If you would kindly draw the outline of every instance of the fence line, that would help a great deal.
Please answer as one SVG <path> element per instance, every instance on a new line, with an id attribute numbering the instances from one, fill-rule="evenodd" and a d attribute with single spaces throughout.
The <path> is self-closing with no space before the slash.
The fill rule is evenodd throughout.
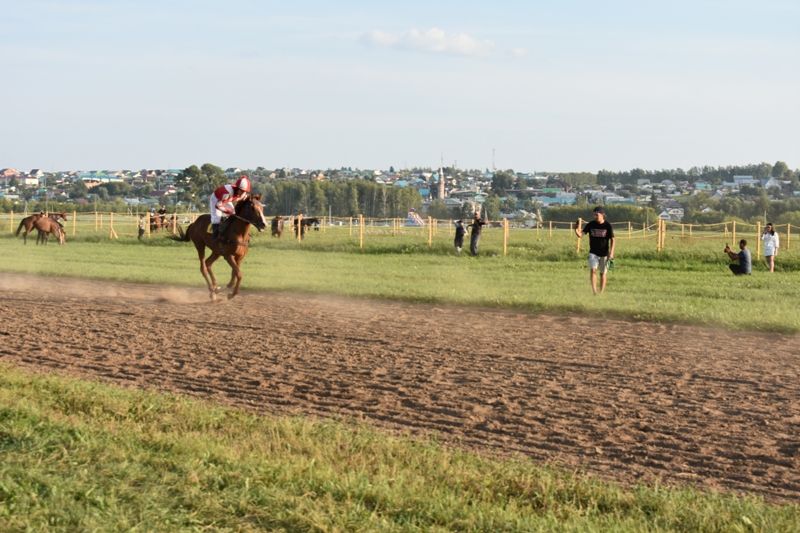
<path id="1" fill-rule="evenodd" d="M 652 223 L 640 223 L 629 221 L 611 222 L 618 240 L 643 241 L 653 240 L 655 250 L 661 252 L 679 242 L 688 244 L 712 240 L 721 240 L 732 244 L 743 238 L 754 244 L 757 254 L 761 251 L 762 223 L 739 222 L 735 220 L 706 224 L 672 222 L 658 219 Z M 409 223 L 406 219 L 397 217 L 369 218 L 360 215 L 356 217 L 317 217 L 317 223 L 312 227 L 323 232 L 337 228 L 347 229 L 349 238 L 353 238 L 355 228 L 360 249 L 364 249 L 365 241 L 374 236 L 417 236 L 431 248 L 435 240 L 454 235 L 453 221 L 428 218 Z M 135 213 L 91 212 L 72 211 L 62 223 L 66 234 L 73 237 L 90 235 L 112 239 L 139 237 L 140 216 Z M 528 232 L 538 241 L 546 239 L 563 239 L 565 230 L 574 243 L 575 252 L 581 252 L 581 240 L 575 234 L 575 222 L 549 221 L 533 226 L 529 226 L 504 218 L 486 225 L 487 230 L 501 229 L 503 255 L 507 255 L 510 243 L 531 239 L 522 232 Z M 167 213 L 164 218 L 151 219 L 149 211 L 140 214 L 144 221 L 144 239 L 151 239 L 162 235 L 176 234 L 179 227 L 185 227 L 199 216 L 197 212 Z M 0 226 L 8 234 L 14 234 L 26 213 L 0 213 Z M 793 231 L 800 228 L 789 224 L 779 224 L 773 226 L 781 241 L 781 250 L 791 250 Z M 283 217 L 292 229 L 295 222 L 301 225 L 303 217 Z M 302 242 L 302 231 L 293 236 Z M 579 219 L 581 226 L 585 222 Z"/>

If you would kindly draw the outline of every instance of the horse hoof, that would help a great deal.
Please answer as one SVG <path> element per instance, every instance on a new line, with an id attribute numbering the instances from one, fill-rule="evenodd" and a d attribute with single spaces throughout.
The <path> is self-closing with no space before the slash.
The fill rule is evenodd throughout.
<path id="1" fill-rule="evenodd" d="M 227 295 L 228 300 L 230 300 L 234 298 L 235 296 L 235 294 L 228 294 L 228 297 Z"/>
<path id="2" fill-rule="evenodd" d="M 220 293 L 222 289 L 220 286 L 215 286 L 213 290 L 213 293 L 216 294 Z"/>

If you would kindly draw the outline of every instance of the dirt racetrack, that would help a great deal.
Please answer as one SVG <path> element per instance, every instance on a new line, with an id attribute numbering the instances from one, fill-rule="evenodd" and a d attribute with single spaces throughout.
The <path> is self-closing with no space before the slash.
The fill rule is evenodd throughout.
<path id="1" fill-rule="evenodd" d="M 435 432 L 442 440 L 484 451 L 512 453 L 626 482 L 654 480 L 760 494 L 771 500 L 800 502 L 800 336 L 732 332 L 713 329 L 574 316 L 528 315 L 496 310 L 421 305 L 301 295 L 246 292 L 235 301 L 208 305 L 205 290 L 33 277 L 0 273 L 0 361 L 25 367 L 195 395 L 264 412 L 363 419 L 381 427 L 423 433 Z M 58 319 L 36 325 L 31 319 L 45 309 L 56 310 Z"/>

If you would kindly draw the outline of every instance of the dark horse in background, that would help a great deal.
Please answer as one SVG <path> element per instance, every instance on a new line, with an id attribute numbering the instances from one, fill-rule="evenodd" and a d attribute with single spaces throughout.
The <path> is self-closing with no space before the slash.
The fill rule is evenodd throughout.
<path id="1" fill-rule="evenodd" d="M 56 221 L 60 218 L 66 221 L 68 217 L 64 211 L 59 213 L 53 213 L 47 216 L 42 213 L 34 214 L 24 218 L 20 222 L 15 234 L 17 237 L 24 227 L 25 231 L 23 235 L 24 244 L 27 244 L 27 234 L 36 229 L 40 232 L 39 238 L 43 238 L 41 232 L 57 234 L 61 233 L 63 235 L 63 231 L 61 231 L 61 225 Z M 50 223 L 44 221 L 39 224 L 40 228 L 36 226 L 37 220 L 46 218 L 53 220 L 58 227 L 58 233 L 51 227 Z M 63 244 L 63 236 L 59 238 L 61 244 Z M 39 241 L 37 238 L 37 245 Z M 54 231 L 50 231 L 52 228 Z"/>
<path id="2" fill-rule="evenodd" d="M 229 300 L 237 295 L 242 278 L 241 264 L 248 251 L 250 236 L 249 228 L 252 223 L 259 231 L 263 231 L 267 226 L 263 213 L 263 207 L 260 201 L 260 196 L 257 195 L 239 202 L 236 206 L 234 215 L 230 216 L 224 226 L 220 228 L 220 237 L 216 242 L 208 231 L 211 219 L 209 214 L 200 215 L 196 221 L 189 225 L 185 233 L 179 228 L 179 237 L 174 237 L 177 241 L 192 241 L 198 253 L 201 273 L 207 284 L 212 302 L 216 299 L 217 293 L 221 290 L 211 269 L 211 265 L 220 257 L 224 258 L 231 267 L 232 271 L 231 279 L 227 286 L 231 291 L 228 295 Z M 206 248 L 211 249 L 211 254 L 205 258 Z"/>
<path id="3" fill-rule="evenodd" d="M 282 216 L 278 215 L 271 220 L 271 236 L 274 237 L 280 238 L 282 234 L 284 227 L 284 221 Z"/>
<path id="4" fill-rule="evenodd" d="M 303 218 L 300 222 L 300 238 L 302 239 L 305 235 L 309 228 L 313 227 L 317 231 L 319 231 L 320 219 L 317 217 L 311 217 L 307 218 Z M 298 219 L 294 219 L 293 225 L 294 229 L 295 237 L 297 237 L 298 227 Z"/>

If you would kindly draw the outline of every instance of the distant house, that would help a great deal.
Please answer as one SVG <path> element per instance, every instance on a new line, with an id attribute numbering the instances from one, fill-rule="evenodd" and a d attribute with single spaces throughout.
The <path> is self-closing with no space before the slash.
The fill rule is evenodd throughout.
<path id="1" fill-rule="evenodd" d="M 627 198 L 616 195 L 611 196 L 606 196 L 605 201 L 606 205 L 635 205 L 635 200 L 632 198 Z"/>
<path id="2" fill-rule="evenodd" d="M 751 175 L 742 175 L 738 176 L 734 176 L 733 181 L 737 187 L 741 187 L 746 185 L 749 186 L 753 186 L 760 185 L 760 181 L 756 179 Z"/>
<path id="3" fill-rule="evenodd" d="M 577 194 L 560 191 L 554 196 L 535 196 L 530 199 L 538 202 L 546 207 L 552 205 L 572 205 L 576 204 Z"/>

